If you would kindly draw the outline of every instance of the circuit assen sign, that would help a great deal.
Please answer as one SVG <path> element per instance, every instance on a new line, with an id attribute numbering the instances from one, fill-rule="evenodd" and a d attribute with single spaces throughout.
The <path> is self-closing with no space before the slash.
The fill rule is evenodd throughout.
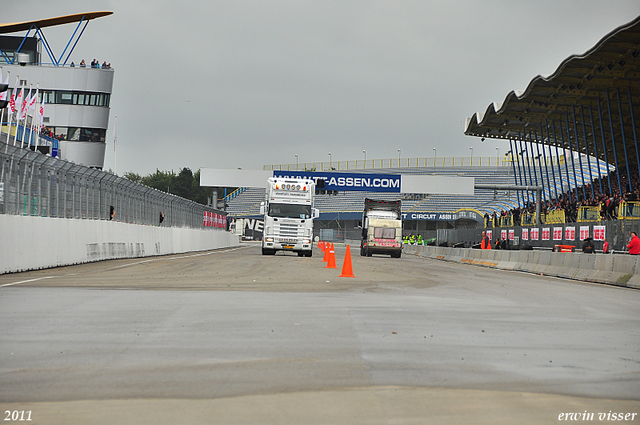
<path id="1" fill-rule="evenodd" d="M 454 221 L 460 219 L 469 219 L 481 222 L 483 221 L 483 216 L 475 212 L 476 211 L 463 210 L 452 212 L 411 212 L 402 214 L 402 220 L 419 220 L 432 221 Z"/>
<path id="2" fill-rule="evenodd" d="M 401 193 L 401 175 L 397 174 L 374 174 L 329 172 L 331 173 L 315 172 L 283 171 L 274 170 L 274 177 L 297 178 L 306 178 L 316 180 L 325 180 L 324 190 L 339 191 L 359 191 L 376 192 Z"/>

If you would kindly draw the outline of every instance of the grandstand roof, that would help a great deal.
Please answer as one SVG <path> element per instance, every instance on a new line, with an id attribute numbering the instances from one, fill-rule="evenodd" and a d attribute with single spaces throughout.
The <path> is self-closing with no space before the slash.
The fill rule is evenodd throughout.
<path id="1" fill-rule="evenodd" d="M 34 27 L 41 28 L 61 25 L 71 23 L 91 20 L 113 14 L 111 11 L 100 11 L 98 12 L 92 12 L 75 14 L 37 20 L 14 23 L 10 23 L 0 24 L 0 34 L 6 34 L 29 30 Z"/>
<path id="2" fill-rule="evenodd" d="M 502 103 L 491 103 L 484 113 L 478 112 L 466 121 L 465 134 L 480 137 L 518 140 L 531 139 L 549 144 L 549 139 L 553 136 L 548 126 L 554 125 L 558 130 L 563 127 L 564 135 L 571 128 L 572 138 L 583 138 L 583 130 L 593 138 L 592 131 L 599 140 L 603 133 L 609 142 L 612 132 L 619 158 L 622 154 L 623 137 L 633 141 L 634 134 L 633 121 L 634 113 L 639 115 L 638 101 L 630 102 L 630 96 L 639 96 L 640 68 L 640 16 L 630 23 L 620 26 L 601 39 L 592 49 L 581 55 L 572 55 L 562 62 L 554 73 L 547 77 L 536 76 L 524 91 L 510 91 Z M 576 116 L 579 123 L 587 123 L 584 130 L 582 126 L 575 126 Z M 583 143 L 580 151 L 594 153 L 589 146 L 585 151 Z M 611 109 L 612 119 L 607 119 Z M 635 103 L 635 112 L 630 104 Z"/>

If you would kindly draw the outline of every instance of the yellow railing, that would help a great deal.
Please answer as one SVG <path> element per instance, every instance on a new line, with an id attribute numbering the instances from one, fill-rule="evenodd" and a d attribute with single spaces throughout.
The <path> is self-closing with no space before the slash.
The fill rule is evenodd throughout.
<path id="1" fill-rule="evenodd" d="M 601 219 L 600 214 L 600 207 L 594 206 L 582 206 L 578 208 L 578 214 L 577 221 L 580 222 L 598 221 Z"/>
<path id="2" fill-rule="evenodd" d="M 501 227 L 508 227 L 513 226 L 513 220 L 512 216 L 501 216 L 499 222 Z"/>
<path id="3" fill-rule="evenodd" d="M 513 167 L 511 157 L 467 157 L 417 158 L 401 158 L 358 160 L 317 162 L 269 165 L 264 165 L 263 170 L 302 171 L 342 171 L 372 169 L 394 168 L 451 167 L 487 166 L 500 167 Z M 547 163 L 553 165 L 558 164 L 558 159 L 554 157 L 547 158 Z M 537 161 L 530 164 L 537 166 Z M 560 160 L 562 164 L 563 159 L 561 156 Z"/>
<path id="4" fill-rule="evenodd" d="M 536 224 L 536 213 L 525 213 L 521 215 L 521 225 L 524 226 L 531 226 Z"/>
<path id="5" fill-rule="evenodd" d="M 561 210 L 555 210 L 547 212 L 545 219 L 545 223 L 550 224 L 558 224 L 565 223 L 566 219 L 566 216 L 565 211 Z"/>
<path id="6" fill-rule="evenodd" d="M 621 202 L 618 207 L 618 219 L 640 219 L 640 202 L 636 201 L 631 202 Z"/>

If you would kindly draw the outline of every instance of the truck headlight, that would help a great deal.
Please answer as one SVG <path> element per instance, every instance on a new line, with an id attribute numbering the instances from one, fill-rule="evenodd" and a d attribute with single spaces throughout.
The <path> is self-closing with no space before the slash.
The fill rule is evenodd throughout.
<path id="1" fill-rule="evenodd" d="M 274 238 L 272 237 L 269 237 L 265 238 L 265 241 L 268 242 L 273 242 L 274 240 Z"/>

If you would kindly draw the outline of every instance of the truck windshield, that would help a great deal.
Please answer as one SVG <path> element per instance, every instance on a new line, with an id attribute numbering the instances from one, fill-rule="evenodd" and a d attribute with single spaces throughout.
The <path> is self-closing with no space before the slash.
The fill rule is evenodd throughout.
<path id="1" fill-rule="evenodd" d="M 379 239 L 395 239 L 396 235 L 396 229 L 394 228 L 374 228 L 374 238 Z"/>
<path id="2" fill-rule="evenodd" d="M 268 215 L 272 217 L 291 218 L 307 219 L 311 218 L 311 206 L 307 205 L 285 204 L 274 203 L 270 203 L 269 208 Z"/>

